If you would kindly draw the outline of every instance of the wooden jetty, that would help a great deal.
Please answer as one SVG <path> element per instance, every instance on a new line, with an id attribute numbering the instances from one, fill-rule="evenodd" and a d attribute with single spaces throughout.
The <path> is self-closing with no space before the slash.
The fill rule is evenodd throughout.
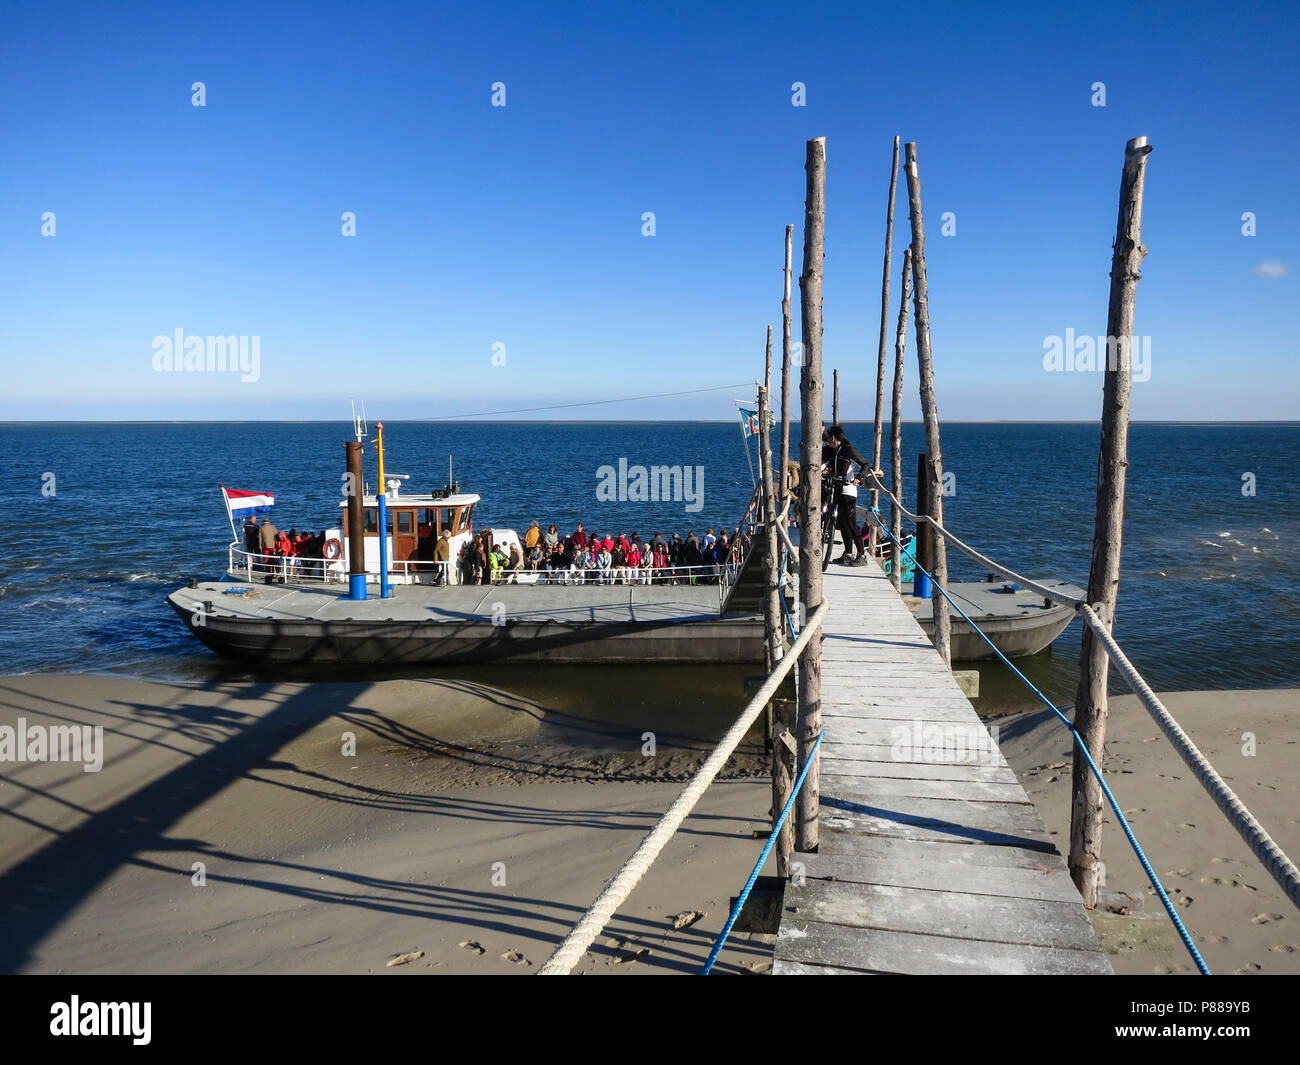
<path id="1" fill-rule="evenodd" d="M 890 973 L 1110 974 L 1110 970 L 1075 886 L 1038 813 L 930 641 L 878 565 L 830 568 L 825 576 L 825 596 L 831 606 L 823 626 L 820 842 L 816 853 L 794 853 L 779 926 L 774 968 L 775 974 Z"/>

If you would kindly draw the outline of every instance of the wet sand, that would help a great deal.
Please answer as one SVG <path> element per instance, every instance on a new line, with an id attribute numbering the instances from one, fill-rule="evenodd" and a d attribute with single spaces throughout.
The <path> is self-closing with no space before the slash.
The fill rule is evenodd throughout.
<path id="1" fill-rule="evenodd" d="M 1104 767 L 1108 783 L 1204 959 L 1216 974 L 1300 974 L 1300 914 L 1256 859 L 1135 698 L 1124 696 L 1112 698 Z M 1300 689 L 1259 691 L 1178 692 L 1161 695 L 1162 702 L 1292 861 L 1300 858 Z M 1102 840 L 1106 879 L 1094 922 L 1116 973 L 1194 973 L 1195 967 L 1108 806 Z M 1071 762 L 1069 734 L 1057 720 L 1045 711 L 997 718 L 1002 752 L 1034 801 L 1063 853 L 1068 853 Z"/>

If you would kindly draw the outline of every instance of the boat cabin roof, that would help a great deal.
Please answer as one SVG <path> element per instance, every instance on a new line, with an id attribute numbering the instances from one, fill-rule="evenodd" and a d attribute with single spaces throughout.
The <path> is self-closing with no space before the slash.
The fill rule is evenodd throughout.
<path id="1" fill-rule="evenodd" d="M 466 493 L 443 496 L 436 496 L 429 494 L 409 494 L 404 492 L 398 495 L 387 495 L 386 500 L 387 509 L 410 508 L 436 508 L 461 507 L 479 503 L 481 497 L 476 494 Z M 366 495 L 362 497 L 362 506 L 374 507 L 378 505 L 377 495 Z M 348 505 L 346 498 L 339 505 L 344 508 Z"/>

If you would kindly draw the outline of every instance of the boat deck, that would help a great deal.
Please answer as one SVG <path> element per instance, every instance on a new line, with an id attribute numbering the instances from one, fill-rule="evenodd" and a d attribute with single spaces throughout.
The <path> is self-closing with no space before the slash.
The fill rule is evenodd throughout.
<path id="1" fill-rule="evenodd" d="M 786 888 L 774 968 L 775 974 L 874 973 L 1107 973 L 1111 971 L 1064 863 L 1037 812 L 966 698 L 908 609 L 877 565 L 829 568 L 824 593 L 830 605 L 823 627 L 822 690 L 823 739 L 820 772 L 820 844 L 817 853 L 794 853 L 791 871 L 803 871 Z"/>

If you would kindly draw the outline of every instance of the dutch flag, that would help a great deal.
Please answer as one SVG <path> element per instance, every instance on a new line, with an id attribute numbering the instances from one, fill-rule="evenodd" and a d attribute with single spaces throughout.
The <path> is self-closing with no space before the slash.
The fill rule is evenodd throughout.
<path id="1" fill-rule="evenodd" d="M 275 503 L 274 495 L 270 493 L 229 489 L 221 487 L 228 512 L 231 518 L 244 518 L 252 514 L 265 513 L 274 509 Z"/>

